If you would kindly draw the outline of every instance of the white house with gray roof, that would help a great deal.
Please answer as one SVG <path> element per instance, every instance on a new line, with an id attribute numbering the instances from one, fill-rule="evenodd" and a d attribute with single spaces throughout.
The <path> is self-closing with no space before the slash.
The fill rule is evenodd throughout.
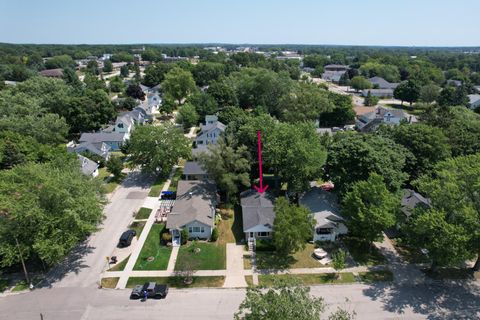
<path id="1" fill-rule="evenodd" d="M 368 81 L 372 84 L 374 88 L 383 89 L 392 89 L 392 91 L 400 84 L 398 83 L 391 83 L 381 77 L 375 76 L 376 77 L 369 78 Z"/>
<path id="2" fill-rule="evenodd" d="M 106 144 L 103 142 L 93 143 L 89 142 L 85 142 L 78 144 L 77 144 L 72 141 L 70 141 L 67 145 L 67 152 L 83 153 L 85 152 L 94 154 L 100 156 L 106 160 L 108 160 L 110 156 L 110 152 L 111 148 Z"/>
<path id="3" fill-rule="evenodd" d="M 340 210 L 337 199 L 335 195 L 318 187 L 314 187 L 299 199 L 299 203 L 304 206 L 310 209 L 311 212 L 315 221 L 315 226 L 313 232 L 313 241 L 335 241 L 339 235 L 348 233 L 348 230 L 340 214 Z"/>
<path id="4" fill-rule="evenodd" d="M 357 117 L 356 123 L 356 127 L 359 131 L 364 132 L 372 132 L 376 130 L 380 124 L 397 125 L 402 121 L 406 121 L 408 123 L 414 123 L 419 121 L 415 116 L 405 113 L 403 110 L 386 108 L 381 106 L 377 106 L 374 111 L 368 113 L 362 114 Z"/>
<path id="5" fill-rule="evenodd" d="M 129 135 L 125 133 L 107 132 L 97 132 L 93 133 L 82 133 L 79 140 L 80 143 L 89 143 L 93 144 L 100 143 L 104 143 L 109 146 L 112 151 L 118 151 L 125 141 L 128 140 Z"/>
<path id="6" fill-rule="evenodd" d="M 195 140 L 197 146 L 205 146 L 211 144 L 216 144 L 221 134 L 225 131 L 226 127 L 223 123 L 219 122 L 217 116 L 207 115 L 205 119 L 206 125 L 200 124 L 200 132 L 197 136 Z"/>
<path id="7" fill-rule="evenodd" d="M 209 239 L 215 224 L 215 210 L 217 202 L 216 188 L 214 184 L 206 181 L 191 181 L 179 180 L 177 187 L 177 196 L 171 212 L 168 216 L 166 227 L 170 230 L 174 244 L 180 244 L 180 240 L 181 229 L 187 228 L 190 239 Z"/>
<path id="8" fill-rule="evenodd" d="M 243 230 L 246 240 L 250 242 L 253 239 L 268 239 L 272 237 L 273 233 L 273 225 L 275 217 L 273 198 L 269 193 L 259 193 L 254 190 L 248 190 L 241 193 L 241 201 L 243 224 Z"/>
<path id="9" fill-rule="evenodd" d="M 79 154 L 77 155 L 79 162 L 81 171 L 84 175 L 93 177 L 97 177 L 99 173 L 98 170 L 99 164 Z"/>

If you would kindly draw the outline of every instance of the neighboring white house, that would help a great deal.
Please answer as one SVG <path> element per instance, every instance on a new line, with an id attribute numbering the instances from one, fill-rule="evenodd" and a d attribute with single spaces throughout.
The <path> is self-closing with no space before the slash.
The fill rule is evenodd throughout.
<path id="1" fill-rule="evenodd" d="M 398 125 L 401 121 L 405 121 L 411 123 L 418 122 L 417 118 L 414 116 L 406 113 L 402 110 L 385 108 L 381 106 L 377 106 L 374 111 L 359 115 L 356 121 L 356 125 L 357 129 L 363 132 L 370 132 L 375 131 L 378 126 L 383 123 L 390 125 Z"/>
<path id="2" fill-rule="evenodd" d="M 98 170 L 99 164 L 79 154 L 77 156 L 79 160 L 81 172 L 85 175 L 93 177 L 97 177 L 99 173 Z"/>
<path id="3" fill-rule="evenodd" d="M 212 233 L 214 227 L 215 217 L 215 210 L 217 203 L 216 189 L 215 185 L 206 181 L 191 181 L 179 180 L 177 187 L 177 196 L 171 212 L 168 216 L 166 227 L 169 229 L 172 235 L 172 241 L 174 245 L 178 245 L 181 241 L 180 237 L 182 229 L 186 228 L 189 234 L 189 238 L 194 239 L 209 239 Z"/>
<path id="4" fill-rule="evenodd" d="M 90 143 L 95 144 L 100 143 L 104 143 L 109 146 L 112 151 L 118 151 L 123 144 L 129 137 L 129 135 L 125 133 L 105 132 L 97 132 L 93 133 L 82 133 L 79 140 L 80 143 Z"/>
<path id="5" fill-rule="evenodd" d="M 319 187 L 313 187 L 300 199 L 299 203 L 304 206 L 310 209 L 315 220 L 315 226 L 313 232 L 313 241 L 335 241 L 339 235 L 348 233 L 348 230 L 344 223 L 344 219 L 340 216 L 340 212 L 337 200 L 334 194 L 323 190 Z"/>
<path id="6" fill-rule="evenodd" d="M 197 146 L 212 144 L 216 144 L 221 134 L 225 131 L 226 127 L 224 124 L 218 121 L 218 117 L 214 115 L 207 115 L 205 118 L 206 125 L 200 124 L 200 132 L 197 136 L 195 140 Z"/>
<path id="7" fill-rule="evenodd" d="M 90 153 L 95 154 L 102 157 L 106 160 L 108 160 L 110 156 L 110 152 L 111 148 L 106 144 L 102 142 L 95 143 L 87 142 L 79 143 L 81 144 L 76 144 L 72 141 L 70 141 L 67 145 L 67 152 L 71 152 L 80 153 L 86 152 Z"/>
<path id="8" fill-rule="evenodd" d="M 263 193 L 259 193 L 254 190 L 248 190 L 241 193 L 241 201 L 243 224 L 243 230 L 246 240 L 250 241 L 261 238 L 268 239 L 272 237 L 273 231 L 273 225 L 275 217 L 273 199 L 271 195 L 265 192 Z"/>
<path id="9" fill-rule="evenodd" d="M 480 106 L 480 94 L 470 94 L 472 95 L 468 95 L 469 101 L 469 108 L 473 110 L 474 110 Z"/>
<path id="10" fill-rule="evenodd" d="M 369 92 L 371 96 L 373 96 L 381 98 L 393 98 L 394 93 L 394 89 L 386 88 L 379 89 L 381 88 L 377 89 L 366 89 L 361 91 L 361 93 L 363 97 L 367 97 L 368 95 Z"/>

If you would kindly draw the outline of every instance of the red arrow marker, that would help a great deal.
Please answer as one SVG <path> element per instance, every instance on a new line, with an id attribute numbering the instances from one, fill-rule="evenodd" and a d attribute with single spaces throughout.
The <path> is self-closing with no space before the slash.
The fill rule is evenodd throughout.
<path id="1" fill-rule="evenodd" d="M 260 193 L 264 193 L 265 191 L 268 187 L 268 185 L 263 186 L 263 177 L 262 162 L 262 158 L 261 139 L 261 135 L 260 131 L 257 131 L 258 147 L 258 151 L 259 171 L 259 178 L 260 186 L 258 187 L 254 185 L 255 190 Z"/>

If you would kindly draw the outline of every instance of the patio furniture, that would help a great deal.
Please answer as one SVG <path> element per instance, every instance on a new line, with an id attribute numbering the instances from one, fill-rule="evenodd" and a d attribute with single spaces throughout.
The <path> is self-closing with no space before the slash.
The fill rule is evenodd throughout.
<path id="1" fill-rule="evenodd" d="M 322 259 L 326 257 L 328 254 L 328 252 L 327 252 L 321 248 L 316 248 L 318 249 L 315 249 L 313 253 L 314 257 L 318 259 Z"/>

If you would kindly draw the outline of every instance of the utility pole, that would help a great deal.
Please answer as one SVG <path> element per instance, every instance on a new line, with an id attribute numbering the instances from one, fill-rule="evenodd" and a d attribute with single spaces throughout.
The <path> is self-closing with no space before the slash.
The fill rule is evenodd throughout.
<path id="1" fill-rule="evenodd" d="M 26 280 L 29 285 L 30 283 L 30 281 L 26 267 L 20 247 L 17 237 L 15 236 L 16 245 L 19 253 L 20 258 L 23 268 L 25 275 Z"/>

